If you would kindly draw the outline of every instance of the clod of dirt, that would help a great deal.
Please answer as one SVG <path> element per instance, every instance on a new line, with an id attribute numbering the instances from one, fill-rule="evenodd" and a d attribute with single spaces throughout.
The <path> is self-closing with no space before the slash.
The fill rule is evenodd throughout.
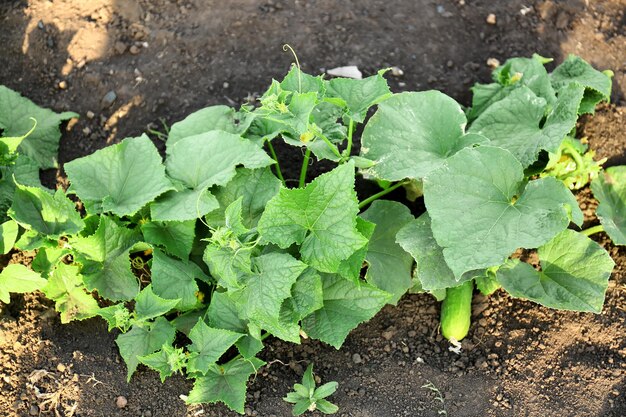
<path id="1" fill-rule="evenodd" d="M 128 402 L 125 396 L 118 396 L 116 399 L 116 406 L 121 409 L 126 407 Z"/>

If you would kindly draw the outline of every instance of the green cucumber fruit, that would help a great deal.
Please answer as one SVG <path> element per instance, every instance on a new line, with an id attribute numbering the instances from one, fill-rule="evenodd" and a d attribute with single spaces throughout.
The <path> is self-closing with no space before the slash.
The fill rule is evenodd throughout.
<path id="1" fill-rule="evenodd" d="M 456 287 L 448 288 L 446 292 L 446 297 L 442 303 L 441 312 L 441 330 L 444 337 L 449 340 L 453 339 L 459 341 L 466 337 L 470 327 L 471 319 L 471 305 L 474 286 L 472 279 Z"/>

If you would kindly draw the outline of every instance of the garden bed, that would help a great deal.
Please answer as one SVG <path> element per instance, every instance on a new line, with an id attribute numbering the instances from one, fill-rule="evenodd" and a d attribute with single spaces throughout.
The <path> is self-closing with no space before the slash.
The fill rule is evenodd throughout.
<path id="1" fill-rule="evenodd" d="M 304 69 L 316 74 L 318 69 L 356 63 L 367 73 L 388 65 L 403 68 L 404 76 L 390 76 L 393 91 L 439 89 L 468 104 L 468 87 L 479 78 L 488 80 L 487 59 L 536 53 L 561 59 L 573 51 L 597 66 L 615 71 L 613 101 L 580 124 L 579 131 L 611 166 L 624 163 L 626 109 L 623 101 L 625 51 L 623 2 L 536 2 L 525 15 L 519 12 L 528 4 L 508 1 L 506 6 L 480 2 L 359 2 L 350 8 L 330 2 L 267 3 L 203 8 L 193 2 L 154 2 L 146 3 L 94 1 L 87 6 L 72 2 L 16 2 L 0 6 L 0 17 L 10 30 L 0 35 L 1 42 L 8 47 L 8 64 L 0 67 L 0 82 L 55 110 L 74 110 L 84 116 L 63 138 L 60 158 L 63 163 L 145 130 L 147 123 L 158 129 L 160 116 L 169 124 L 199 107 L 231 100 L 237 103 L 263 89 L 268 78 L 283 76 L 291 58 L 278 49 L 286 40 L 296 48 Z M 270 339 L 262 357 L 269 362 L 249 387 L 248 414 L 263 416 L 289 416 L 290 406 L 281 400 L 299 378 L 308 361 L 313 360 L 322 381 L 337 380 L 340 388 L 332 400 L 340 406 L 339 416 L 437 416 L 445 408 L 449 416 L 541 416 L 620 416 L 626 414 L 624 397 L 626 364 L 624 248 L 613 247 L 603 235 L 596 236 L 617 262 L 602 315 L 557 312 L 498 293 L 486 300 L 474 299 L 475 317 L 466 348 L 460 356 L 447 350 L 449 345 L 438 333 L 438 304 L 428 295 L 408 295 L 353 332 L 341 350 L 308 339 L 300 347 Z M 190 384 L 178 376 L 161 385 L 157 374 L 142 368 L 127 385 L 125 366 L 103 320 L 97 319 L 62 326 L 52 305 L 37 295 L 14 296 L 0 323 L 0 385 L 4 394 L 0 407 L 20 415 L 37 414 L 55 401 L 82 416 L 191 416 L 203 407 L 186 407 L 178 395 L 189 393 Z M 589 224 L 593 222 L 589 191 L 578 193 Z M 205 415 L 235 415 L 222 406 L 204 406 Z M 300 159 L 285 168 L 296 178 Z M 48 182 L 64 181 L 61 172 L 49 175 Z M 118 395 L 129 400 L 124 409 L 116 406 Z M 491 12 L 497 16 L 496 26 L 485 22 Z M 107 92 L 115 91 L 116 100 L 108 106 Z M 100 42 L 102 49 L 93 51 L 87 47 Z M 434 388 L 442 392 L 444 403 L 439 402 Z M 40 392 L 59 393 L 48 398 Z"/>

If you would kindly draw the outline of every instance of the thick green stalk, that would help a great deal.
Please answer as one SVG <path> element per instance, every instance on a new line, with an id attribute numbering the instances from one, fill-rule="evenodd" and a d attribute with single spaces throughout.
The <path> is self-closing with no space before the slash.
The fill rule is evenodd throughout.
<path id="1" fill-rule="evenodd" d="M 311 152 L 310 148 L 307 147 L 306 150 L 303 161 L 300 174 L 299 183 L 299 188 L 303 188 L 305 186 L 306 182 L 306 176 L 308 168 Z"/>
<path id="2" fill-rule="evenodd" d="M 354 122 L 352 118 L 350 118 L 348 129 L 347 138 L 347 147 L 345 151 L 345 154 L 347 158 L 349 158 L 351 153 L 352 145 L 352 139 L 354 127 Z"/>
<path id="3" fill-rule="evenodd" d="M 604 228 L 602 224 L 601 224 L 586 229 L 579 232 L 586 236 L 590 236 L 596 233 L 603 232 L 604 230 Z"/>
<path id="4" fill-rule="evenodd" d="M 270 141 L 267 141 L 267 144 L 273 159 L 275 160 L 276 176 L 281 180 L 282 184 L 286 187 L 286 183 L 281 170 L 276 153 Z"/>
<path id="5" fill-rule="evenodd" d="M 361 209 L 366 206 L 372 202 L 385 195 L 406 184 L 407 182 L 402 181 L 395 184 L 386 189 L 383 190 L 373 195 L 359 203 L 359 209 Z"/>

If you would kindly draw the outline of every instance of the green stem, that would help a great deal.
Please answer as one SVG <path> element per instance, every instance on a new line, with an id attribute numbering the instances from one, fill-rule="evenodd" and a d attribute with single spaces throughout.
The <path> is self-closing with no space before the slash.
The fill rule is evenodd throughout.
<path id="1" fill-rule="evenodd" d="M 275 160 L 276 176 L 281 180 L 282 184 L 286 187 L 286 183 L 281 171 L 281 170 L 276 153 L 270 141 L 267 141 L 267 144 L 273 159 Z"/>
<path id="2" fill-rule="evenodd" d="M 310 148 L 307 147 L 306 150 L 303 161 L 300 174 L 299 183 L 299 188 L 304 188 L 304 187 L 306 183 L 306 176 L 310 158 L 311 152 Z"/>
<path id="3" fill-rule="evenodd" d="M 602 224 L 601 224 L 586 229 L 579 232 L 586 236 L 590 236 L 596 233 L 603 232 L 604 230 L 604 228 Z"/>
<path id="4" fill-rule="evenodd" d="M 385 195 L 406 184 L 408 183 L 404 181 L 395 184 L 386 189 L 383 190 L 373 195 L 359 203 L 359 209 L 361 209 L 366 206 L 372 202 Z"/>
<path id="5" fill-rule="evenodd" d="M 348 129 L 347 138 L 348 144 L 347 142 L 347 147 L 345 151 L 345 155 L 349 158 L 351 153 L 352 145 L 352 139 L 354 127 L 354 122 L 352 118 L 350 118 Z"/>
<path id="6" fill-rule="evenodd" d="M 322 139 L 329 147 L 331 150 L 337 157 L 342 158 L 342 156 L 337 147 L 324 135 L 320 133 L 316 133 L 316 135 Z"/>
<path id="7" fill-rule="evenodd" d="M 578 152 L 573 146 L 566 142 L 564 142 L 564 150 L 568 154 L 573 158 L 575 162 L 577 167 L 576 172 L 584 167 L 584 162 L 581 156 Z"/>

